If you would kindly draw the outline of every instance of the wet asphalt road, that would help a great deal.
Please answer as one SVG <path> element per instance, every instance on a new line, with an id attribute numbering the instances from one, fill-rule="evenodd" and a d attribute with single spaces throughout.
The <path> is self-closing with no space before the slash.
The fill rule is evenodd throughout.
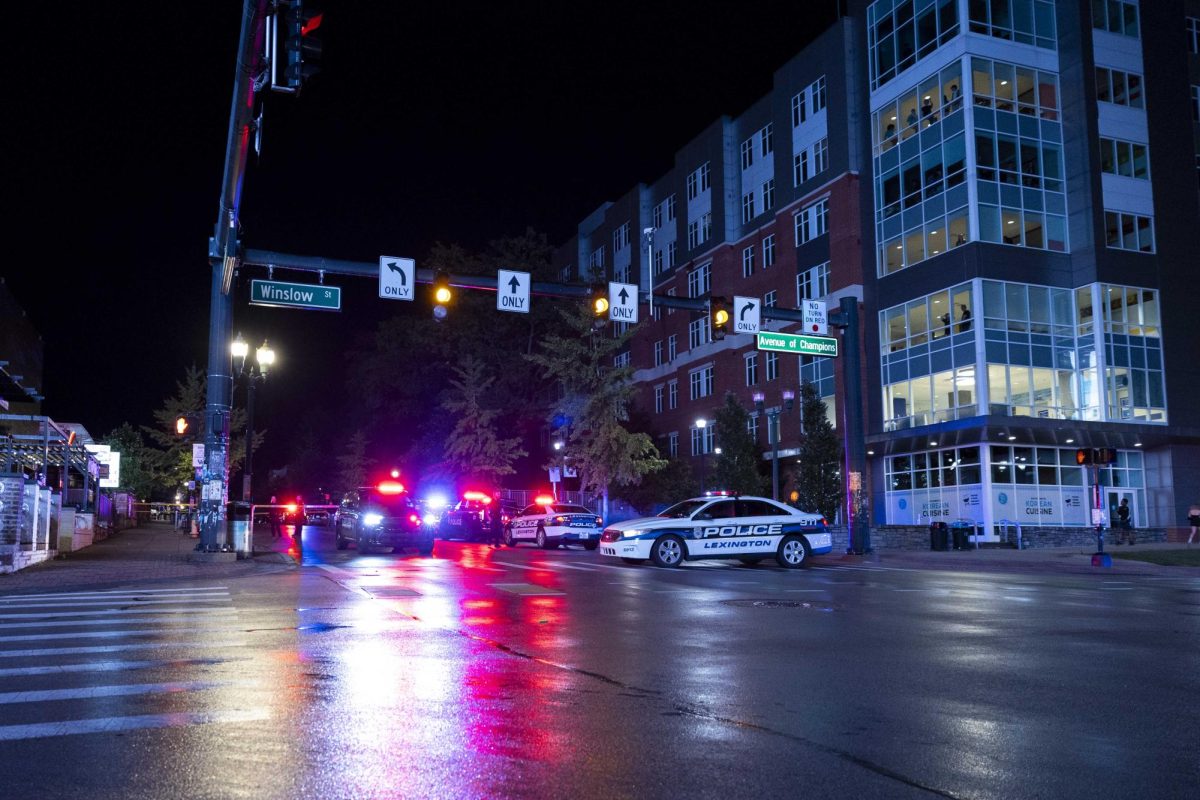
<path id="1" fill-rule="evenodd" d="M 825 565 L 796 572 L 720 562 L 668 571 L 627 565 L 580 550 L 501 549 L 439 540 L 433 558 L 337 552 L 329 529 L 305 529 L 304 565 L 235 580 L 145 585 L 0 598 L 0 797 L 162 798 L 573 797 L 969 797 L 973 798 L 1194 797 L 1200 769 L 1200 581 L 1174 576 L 1118 580 L 1109 576 L 988 575 Z"/>

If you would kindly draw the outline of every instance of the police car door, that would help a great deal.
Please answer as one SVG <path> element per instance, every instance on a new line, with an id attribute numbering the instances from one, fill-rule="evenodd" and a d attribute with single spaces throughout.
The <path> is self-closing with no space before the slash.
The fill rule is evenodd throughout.
<path id="1" fill-rule="evenodd" d="M 786 524 L 788 512 L 770 503 L 760 500 L 742 499 L 738 501 L 739 522 L 742 527 L 752 534 L 755 545 L 752 550 L 759 553 L 773 554 L 777 549 L 784 533 L 785 526 L 789 528 L 794 526 Z"/>
<path id="2" fill-rule="evenodd" d="M 538 522 L 546 513 L 546 507 L 536 504 L 531 504 L 521 511 L 511 524 L 513 539 L 533 540 L 535 538 Z"/>
<path id="3" fill-rule="evenodd" d="M 694 556 L 707 557 L 733 557 L 738 551 L 735 535 L 737 529 L 736 506 L 733 499 L 716 502 L 704 508 L 694 518 L 693 538 L 701 540 L 694 543 L 689 542 L 689 553 Z"/>

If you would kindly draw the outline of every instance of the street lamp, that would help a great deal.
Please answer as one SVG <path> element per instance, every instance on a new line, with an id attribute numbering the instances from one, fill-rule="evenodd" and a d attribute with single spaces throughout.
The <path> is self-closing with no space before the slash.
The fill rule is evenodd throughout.
<path id="1" fill-rule="evenodd" d="M 565 478 L 565 453 L 562 452 L 564 448 L 564 442 L 560 440 L 553 441 L 553 448 L 556 453 L 561 454 L 559 461 L 559 481 L 552 483 L 552 488 L 555 500 L 559 501 L 559 483 L 563 482 Z"/>
<path id="2" fill-rule="evenodd" d="M 275 361 L 275 352 L 265 339 L 255 352 L 256 369 L 253 363 L 247 368 L 246 362 L 249 351 L 249 347 L 239 332 L 236 339 L 231 343 L 230 350 L 237 367 L 237 376 L 246 378 L 247 389 L 247 422 L 242 499 L 247 502 L 251 501 L 253 441 L 254 435 L 254 399 L 256 382 L 265 380 Z"/>
<path id="3" fill-rule="evenodd" d="M 779 480 L 778 457 L 780 433 L 779 426 L 779 419 L 782 412 L 792 410 L 796 393 L 792 390 L 782 391 L 783 405 L 770 410 L 766 410 L 768 438 L 773 445 L 772 460 L 772 499 L 779 500 Z M 752 397 L 756 410 L 761 414 L 764 410 L 765 396 L 764 392 L 754 392 Z"/>
<path id="4" fill-rule="evenodd" d="M 702 495 L 706 489 L 705 459 L 707 442 L 706 437 L 707 420 L 703 418 L 699 418 L 695 420 L 695 426 L 700 432 L 700 487 Z"/>

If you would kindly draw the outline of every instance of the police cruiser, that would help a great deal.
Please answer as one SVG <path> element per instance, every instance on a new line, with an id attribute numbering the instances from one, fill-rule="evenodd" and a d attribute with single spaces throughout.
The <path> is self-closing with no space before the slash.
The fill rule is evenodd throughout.
<path id="1" fill-rule="evenodd" d="M 582 544 L 586 550 L 595 550 L 599 544 L 601 532 L 602 519 L 584 506 L 555 502 L 551 496 L 540 495 L 528 506 L 511 519 L 504 529 L 504 543 L 511 547 L 522 541 L 534 543 L 547 550 L 571 543 Z"/>
<path id="2" fill-rule="evenodd" d="M 747 496 L 705 496 L 682 501 L 653 517 L 631 520 L 607 526 L 602 535 L 599 552 L 604 556 L 618 557 L 630 563 L 640 563 L 648 558 L 659 567 L 678 567 L 685 560 L 717 558 L 736 558 L 747 564 L 754 564 L 772 555 L 783 568 L 797 568 L 808 565 L 810 555 L 832 552 L 832 542 L 827 521 L 818 514 L 807 513 L 766 498 Z"/>

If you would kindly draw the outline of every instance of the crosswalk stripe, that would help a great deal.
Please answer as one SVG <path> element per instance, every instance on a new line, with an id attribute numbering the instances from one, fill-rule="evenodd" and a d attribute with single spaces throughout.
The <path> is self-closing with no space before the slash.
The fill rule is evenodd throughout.
<path id="1" fill-rule="evenodd" d="M 209 643 L 189 641 L 134 643 L 117 645 L 89 646 L 17 650 L 0 650 L 0 658 L 29 657 L 86 654 L 114 653 L 135 650 L 173 648 L 190 648 L 199 647 L 206 648 L 241 647 L 247 644 L 243 642 L 225 642 Z"/>
<path id="2" fill-rule="evenodd" d="M 164 588 L 135 589 L 83 592 L 31 594 L 17 595 L 6 595 L 0 596 L 0 601 L 19 599 L 64 597 L 76 597 L 143 594 L 161 594 L 191 592 L 222 591 L 227 592 L 227 587 L 222 586 L 218 587 Z"/>
<path id="3" fill-rule="evenodd" d="M 72 601 L 61 601 L 11 604 L 0 606 L 3 610 L 29 608 L 66 608 L 97 607 L 119 605 L 149 606 L 154 605 L 191 605 L 197 603 L 228 603 L 233 601 L 227 596 L 214 596 L 202 598 L 159 599 L 145 600 L 139 598 L 119 599 L 96 601 L 90 600 L 78 602 Z"/>
<path id="4" fill-rule="evenodd" d="M 233 723 L 259 721 L 270 718 L 269 710 L 264 709 L 213 712 L 181 713 L 112 717 L 19 725 L 0 726 L 0 741 L 6 741 L 94 733 L 108 733 L 140 729 L 163 728 L 215 723 Z"/>
<path id="5" fill-rule="evenodd" d="M 226 633 L 239 630 L 239 628 L 223 626 L 217 627 L 202 627 L 189 626 L 185 627 L 161 628 L 141 628 L 101 631 L 83 631 L 61 632 L 42 634 L 27 634 L 8 636 L 0 636 L 0 642 L 41 641 L 60 639 L 85 639 L 118 638 L 132 636 L 165 635 L 183 633 Z"/>
<path id="6" fill-rule="evenodd" d="M 179 609 L 112 609 L 88 611 L 51 611 L 34 613 L 0 614 L 0 619 L 53 619 L 67 617 L 79 617 L 125 615 L 170 614 L 200 614 L 223 613 L 237 613 L 237 609 L 231 608 L 209 607 L 190 607 Z"/>
<path id="7" fill-rule="evenodd" d="M 196 681 L 181 682 L 115 685 L 69 689 L 38 690 L 0 693 L 0 704 L 11 704 L 33 702 L 44 702 L 81 699 L 91 699 L 120 696 L 200 691 L 220 687 L 229 686 L 232 682 Z"/>
<path id="8" fill-rule="evenodd" d="M 193 620 L 176 616 L 147 616 L 131 618 L 127 616 L 107 619 L 95 618 L 72 620 L 52 620 L 28 622 L 0 622 L 0 632 L 13 629 L 60 627 L 78 627 L 116 625 L 132 625 L 174 623 L 169 629 L 186 629 L 194 624 Z M 238 616 L 237 608 L 215 608 L 210 611 L 220 617 Z"/>
<path id="9" fill-rule="evenodd" d="M 226 663 L 229 659 L 198 658 L 200 659 L 148 660 L 134 661 L 120 660 L 89 662 L 55 665 L 44 665 L 8 668 L 0 668 L 0 677 L 12 677 L 66 673 L 103 672 L 114 672 L 153 668 L 212 665 Z"/>

